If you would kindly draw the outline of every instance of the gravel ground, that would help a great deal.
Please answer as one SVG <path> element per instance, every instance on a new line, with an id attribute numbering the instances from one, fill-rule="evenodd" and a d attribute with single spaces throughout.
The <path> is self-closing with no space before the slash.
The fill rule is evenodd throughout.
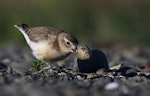
<path id="1" fill-rule="evenodd" d="M 103 70 L 99 70 L 95 73 L 87 74 L 81 73 L 73 69 L 75 59 L 73 59 L 74 55 L 72 55 L 65 60 L 58 62 L 59 67 L 54 67 L 51 71 L 46 77 L 43 73 L 39 74 L 27 74 L 26 71 L 30 69 L 33 61 L 36 60 L 32 56 L 31 52 L 29 48 L 25 48 L 19 47 L 12 45 L 7 46 L 0 48 L 0 87 L 1 93 L 0 91 L 0 96 L 56 96 L 149 96 L 150 92 L 150 74 L 149 76 L 150 68 L 150 47 L 143 47 L 145 48 L 138 47 L 114 46 L 110 48 L 100 48 L 105 53 L 108 58 L 110 68 L 114 71 L 108 72 L 104 72 Z"/>

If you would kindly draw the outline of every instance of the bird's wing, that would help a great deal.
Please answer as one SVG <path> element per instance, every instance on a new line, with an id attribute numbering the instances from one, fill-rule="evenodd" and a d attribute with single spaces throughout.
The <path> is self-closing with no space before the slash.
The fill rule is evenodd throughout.
<path id="1" fill-rule="evenodd" d="M 53 42 L 54 40 L 55 42 L 55 38 L 56 39 L 59 32 L 60 32 L 62 31 L 51 27 L 33 27 L 35 28 L 31 28 L 25 33 L 27 33 L 30 39 L 31 40 L 35 42 L 41 41 L 44 40 L 48 40 Z"/>

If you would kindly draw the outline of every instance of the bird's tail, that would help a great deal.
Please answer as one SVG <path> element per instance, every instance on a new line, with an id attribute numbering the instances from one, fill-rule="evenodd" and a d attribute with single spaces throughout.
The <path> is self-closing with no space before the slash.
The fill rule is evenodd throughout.
<path id="1" fill-rule="evenodd" d="M 14 25 L 14 28 L 15 26 L 18 30 L 22 29 L 20 30 L 28 31 L 29 27 L 29 26 L 25 24 L 20 24 L 22 25 Z"/>

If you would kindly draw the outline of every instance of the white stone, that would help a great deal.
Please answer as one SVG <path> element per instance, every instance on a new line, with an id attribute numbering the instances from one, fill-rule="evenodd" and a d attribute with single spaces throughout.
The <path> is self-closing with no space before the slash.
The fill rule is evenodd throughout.
<path id="1" fill-rule="evenodd" d="M 120 85 L 116 82 L 112 82 L 107 84 L 106 83 L 105 90 L 113 90 L 118 88 L 119 86 Z"/>

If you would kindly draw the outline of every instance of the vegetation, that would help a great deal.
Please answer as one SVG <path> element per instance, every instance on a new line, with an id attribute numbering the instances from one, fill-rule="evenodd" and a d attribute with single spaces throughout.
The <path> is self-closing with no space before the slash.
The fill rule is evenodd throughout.
<path id="1" fill-rule="evenodd" d="M 40 74 L 42 72 L 44 73 L 44 76 L 47 76 L 47 70 L 43 70 L 43 68 L 45 68 L 46 67 L 46 64 L 44 63 L 44 61 L 41 60 L 39 60 L 38 59 L 32 62 L 32 67 L 26 72 L 26 74 L 32 75 L 31 74 L 38 74 L 38 71 Z M 42 69 L 43 71 L 41 71 Z M 40 72 L 41 71 L 41 72 Z"/>
<path id="2" fill-rule="evenodd" d="M 32 68 L 37 69 L 35 70 L 40 71 L 45 65 L 44 61 L 40 60 L 35 60 L 37 61 L 33 61 L 32 66 Z"/>

